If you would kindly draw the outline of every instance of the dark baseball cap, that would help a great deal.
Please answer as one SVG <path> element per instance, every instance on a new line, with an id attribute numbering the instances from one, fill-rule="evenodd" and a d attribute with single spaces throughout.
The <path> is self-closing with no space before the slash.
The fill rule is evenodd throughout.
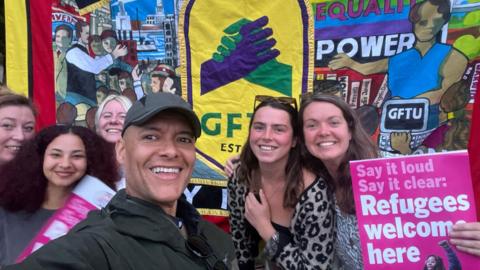
<path id="1" fill-rule="evenodd" d="M 200 122 L 197 116 L 193 111 L 189 103 L 188 103 L 179 96 L 171 93 L 163 92 L 159 92 L 155 93 L 149 94 L 136 101 L 128 111 L 124 123 L 122 133 L 122 137 L 127 129 L 130 125 L 140 126 L 161 112 L 168 110 L 168 111 L 177 112 L 185 117 L 191 125 L 195 136 L 197 139 L 201 134 L 201 129 Z"/>

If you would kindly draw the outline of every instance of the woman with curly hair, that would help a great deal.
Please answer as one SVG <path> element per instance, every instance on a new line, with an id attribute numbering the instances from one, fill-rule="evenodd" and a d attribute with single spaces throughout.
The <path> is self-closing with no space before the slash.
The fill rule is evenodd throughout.
<path id="1" fill-rule="evenodd" d="M 113 189 L 115 182 L 118 178 L 118 171 L 112 146 L 88 128 L 75 126 L 61 125 L 55 125 L 44 129 L 37 134 L 34 139 L 25 143 L 14 158 L 0 167 L 0 265 L 12 264 L 54 212 L 63 206 L 76 184 L 87 174 L 98 178 Z"/>
<path id="2" fill-rule="evenodd" d="M 34 133 L 36 110 L 31 101 L 24 96 L 15 94 L 5 86 L 0 86 L 0 165 L 1 165 L 13 159 L 21 147 L 24 141 L 33 138 Z"/>

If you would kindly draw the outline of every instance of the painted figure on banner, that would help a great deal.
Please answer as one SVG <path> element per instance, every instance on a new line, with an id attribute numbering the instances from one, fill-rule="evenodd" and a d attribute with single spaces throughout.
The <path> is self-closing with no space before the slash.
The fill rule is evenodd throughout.
<path id="1" fill-rule="evenodd" d="M 80 21 L 75 24 L 75 31 L 78 41 L 68 50 L 66 55 L 67 67 L 67 92 L 66 101 L 76 105 L 82 103 L 92 106 L 96 106 L 96 94 L 94 90 L 96 89 L 95 75 L 112 65 L 116 59 L 127 54 L 127 50 L 125 46 L 117 45 L 106 55 L 94 58 L 90 56 L 88 49 L 88 42 L 90 35 L 90 26 L 88 22 Z"/>
<path id="2" fill-rule="evenodd" d="M 174 84 L 174 80 L 172 78 L 175 76 L 175 72 L 172 67 L 164 64 L 161 64 L 156 66 L 154 70 L 150 74 L 150 84 L 152 93 L 161 92 L 169 92 L 174 94 L 176 93 L 176 89 L 173 84 Z"/>
<path id="3" fill-rule="evenodd" d="M 60 24 L 55 28 L 54 35 L 53 51 L 55 75 L 55 85 L 56 101 L 58 104 L 63 102 L 65 98 L 66 94 L 67 82 L 67 65 L 65 57 L 67 49 L 71 46 L 73 31 L 67 24 Z"/>
<path id="4" fill-rule="evenodd" d="M 104 48 L 102 43 L 102 39 L 100 35 L 91 35 L 89 39 L 89 50 L 91 53 L 93 57 L 102 56 L 107 54 L 107 53 Z"/>
<path id="5" fill-rule="evenodd" d="M 365 75 L 386 73 L 386 78 L 374 102 L 381 110 L 380 132 L 378 138 L 379 147 L 385 155 L 392 154 L 410 154 L 423 145 L 424 141 L 440 126 L 446 123 L 441 119 L 443 115 L 448 114 L 440 104 L 443 96 L 454 84 L 461 81 L 468 64 L 468 59 L 465 54 L 451 45 L 441 42 L 442 30 L 451 18 L 450 4 L 449 0 L 427 0 L 413 5 L 409 12 L 409 19 L 415 39 L 413 47 L 386 58 L 368 62 L 360 62 L 353 59 L 345 53 L 339 53 L 330 60 L 328 66 L 333 70 L 348 68 Z"/>

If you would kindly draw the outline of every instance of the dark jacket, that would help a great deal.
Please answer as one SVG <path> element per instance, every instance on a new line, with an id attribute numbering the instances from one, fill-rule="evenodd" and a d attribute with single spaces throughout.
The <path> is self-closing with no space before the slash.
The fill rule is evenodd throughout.
<path id="1" fill-rule="evenodd" d="M 5 268 L 10 269 L 113 269 L 117 270 L 128 269 L 154 270 L 163 269 L 212 269 L 215 263 L 224 262 L 230 268 L 235 263 L 233 246 L 230 237 L 214 225 L 202 220 L 196 210 L 183 199 L 179 199 L 177 207 L 177 217 L 181 219 L 189 234 L 189 239 L 193 236 L 205 239 L 213 251 L 213 255 L 202 258 L 192 252 L 186 245 L 186 241 L 175 223 L 162 209 L 155 205 L 129 196 L 123 190 L 118 192 L 107 206 L 100 211 L 90 212 L 87 218 L 76 226 L 65 236 L 51 242 L 40 249 L 25 260 L 22 264 Z"/>

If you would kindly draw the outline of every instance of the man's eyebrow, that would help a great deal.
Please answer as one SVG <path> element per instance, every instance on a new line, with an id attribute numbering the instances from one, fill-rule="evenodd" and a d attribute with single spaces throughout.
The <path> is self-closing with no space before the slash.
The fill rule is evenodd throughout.
<path id="1" fill-rule="evenodd" d="M 183 130 L 185 131 L 181 131 L 177 134 L 183 135 L 187 135 L 192 137 L 196 137 L 194 136 L 194 132 L 189 130 Z"/>
<path id="2" fill-rule="evenodd" d="M 159 128 L 153 125 L 145 125 L 141 127 L 143 130 L 149 130 L 158 131 L 162 129 L 160 128 Z"/>

